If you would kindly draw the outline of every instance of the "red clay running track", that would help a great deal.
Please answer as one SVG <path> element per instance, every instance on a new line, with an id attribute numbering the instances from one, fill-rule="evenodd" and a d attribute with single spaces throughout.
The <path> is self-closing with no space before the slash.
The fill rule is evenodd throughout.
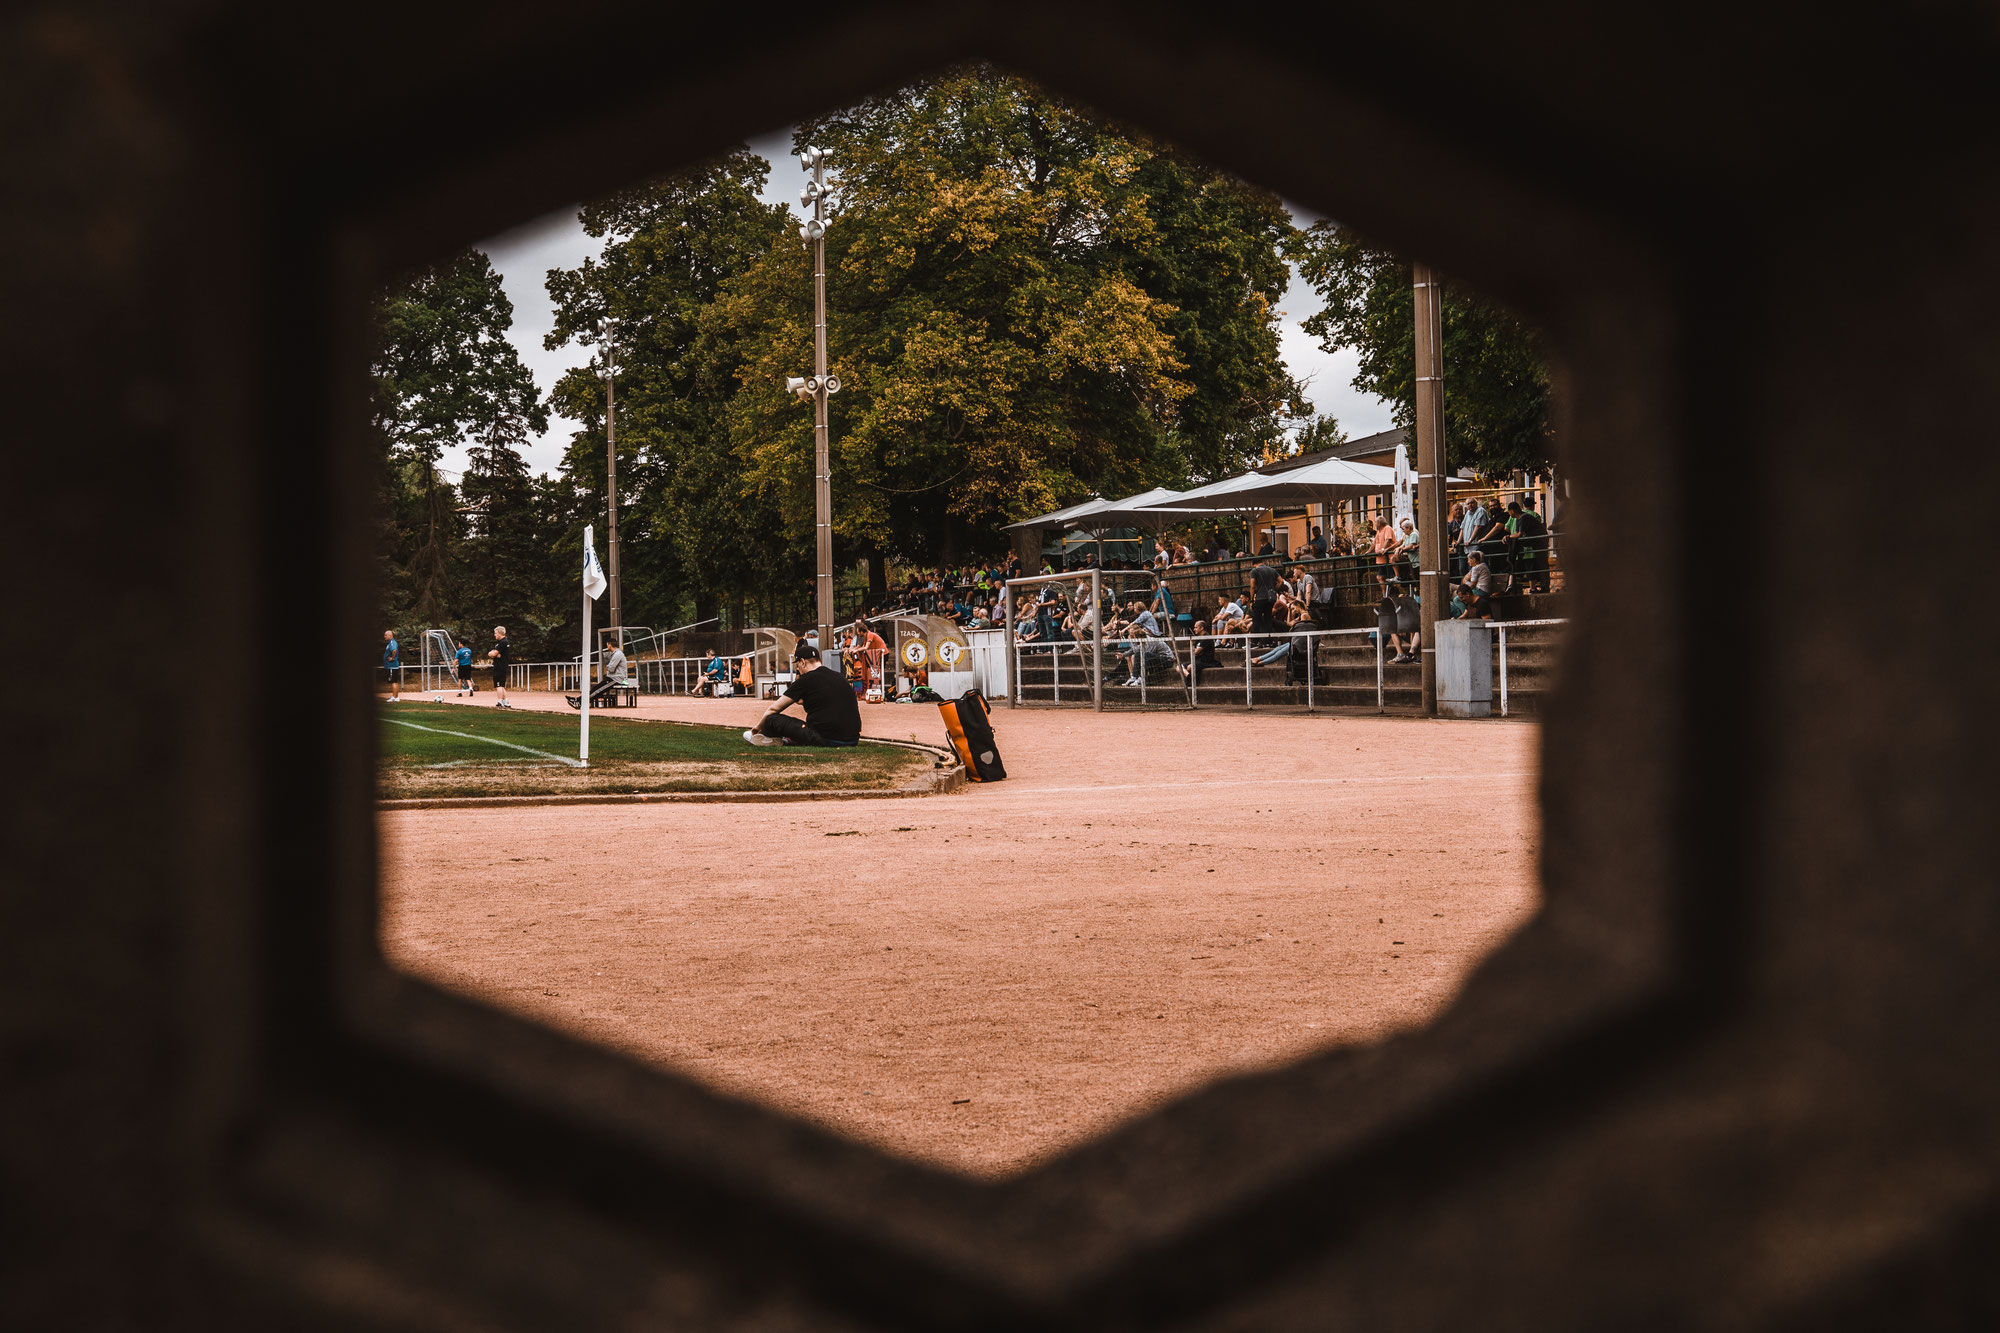
<path id="1" fill-rule="evenodd" d="M 1100 714 L 999 708 L 994 715 L 1009 781 L 919 800 L 395 811 L 384 814 L 383 943 L 397 964 L 449 987 L 929 1163 L 986 1176 L 1009 1173 L 1225 1072 L 1272 1066 L 1328 1045 L 1368 1042 L 1434 1017 L 1474 965 L 1536 910 L 1535 728 L 1520 722 L 1228 713 Z M 942 742 L 942 725 L 930 705 L 865 707 L 869 734 Z M 757 702 L 647 699 L 640 715 L 748 725 Z M 515 694 L 521 707 L 563 708 L 558 697 Z"/>

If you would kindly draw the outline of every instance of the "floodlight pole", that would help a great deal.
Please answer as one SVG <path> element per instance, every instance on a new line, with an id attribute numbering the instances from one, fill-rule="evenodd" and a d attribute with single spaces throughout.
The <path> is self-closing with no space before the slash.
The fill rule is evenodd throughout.
<path id="1" fill-rule="evenodd" d="M 814 218 L 823 225 L 814 241 L 815 443 L 815 499 L 818 641 L 823 663 L 833 651 L 832 624 L 834 617 L 833 561 L 830 487 L 828 354 L 826 320 L 825 223 L 825 154 L 816 154 L 813 169 L 818 192 L 813 201 Z"/>
<path id="2" fill-rule="evenodd" d="M 1418 459 L 1417 513 L 1419 539 L 1422 708 L 1426 715 L 1437 715 L 1436 629 L 1449 570 L 1444 529 L 1446 479 L 1443 434 L 1441 288 L 1428 265 L 1413 264 L 1415 344 L 1415 424 Z"/>
<path id="3" fill-rule="evenodd" d="M 607 453 L 608 524 L 607 529 L 609 599 L 608 604 L 609 627 L 616 642 L 622 646 L 622 606 L 618 530 L 618 507 L 615 438 L 615 401 L 613 384 L 615 369 L 615 345 L 609 321 L 607 320 L 605 340 L 605 377 Z"/>

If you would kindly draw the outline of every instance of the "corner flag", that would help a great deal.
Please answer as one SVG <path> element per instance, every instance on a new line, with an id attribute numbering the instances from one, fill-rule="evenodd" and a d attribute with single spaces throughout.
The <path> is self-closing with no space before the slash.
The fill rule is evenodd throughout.
<path id="1" fill-rule="evenodd" d="M 584 536 L 584 550 L 583 589 L 587 596 L 593 599 L 603 594 L 608 584 L 602 571 L 594 545 L 594 525 L 587 525 Z"/>

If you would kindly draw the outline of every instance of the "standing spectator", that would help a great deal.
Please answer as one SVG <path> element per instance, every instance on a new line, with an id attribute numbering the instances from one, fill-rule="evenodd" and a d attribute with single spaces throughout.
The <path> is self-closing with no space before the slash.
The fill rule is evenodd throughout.
<path id="1" fill-rule="evenodd" d="M 1276 627 L 1273 612 L 1278 590 L 1279 575 L 1277 567 L 1268 559 L 1270 549 L 1267 543 L 1252 571 L 1253 594 L 1252 609 L 1252 631 L 1257 634 L 1275 633 Z"/>
<path id="2" fill-rule="evenodd" d="M 1404 581 L 1414 581 L 1421 566 L 1419 531 L 1414 518 L 1405 516 L 1399 523 L 1395 553 L 1395 562 Z"/>
<path id="3" fill-rule="evenodd" d="M 492 661 L 493 679 L 498 698 L 495 707 L 510 710 L 512 706 L 507 697 L 507 682 L 513 648 L 505 626 L 496 626 L 493 631 L 495 644 L 486 656 Z"/>
<path id="4" fill-rule="evenodd" d="M 1396 544 L 1396 535 L 1393 527 L 1386 518 L 1378 515 L 1371 520 L 1373 533 L 1370 548 L 1374 558 L 1375 572 L 1384 589 L 1393 576 L 1391 561 L 1393 550 Z"/>
<path id="5" fill-rule="evenodd" d="M 1509 531 L 1514 541 L 1514 555 L 1510 568 L 1521 574 L 1526 591 L 1546 592 L 1548 584 L 1547 527 L 1533 508 L 1517 501 L 1509 504 Z"/>
<path id="6" fill-rule="evenodd" d="M 1445 523 L 1444 534 L 1450 559 L 1450 577 L 1455 580 L 1463 571 L 1463 546 L 1461 534 L 1465 507 L 1462 502 L 1454 501 L 1451 506 Z"/>
<path id="7" fill-rule="evenodd" d="M 390 690 L 389 702 L 396 702 L 400 700 L 400 679 L 401 675 L 400 646 L 392 630 L 385 630 L 383 637 L 384 643 L 382 661 L 383 673 L 388 682 Z"/>
<path id="8" fill-rule="evenodd" d="M 1465 562 L 1469 565 L 1470 551 L 1488 525 L 1487 512 L 1482 501 L 1475 496 L 1465 502 L 1460 519 L 1459 538 Z"/>

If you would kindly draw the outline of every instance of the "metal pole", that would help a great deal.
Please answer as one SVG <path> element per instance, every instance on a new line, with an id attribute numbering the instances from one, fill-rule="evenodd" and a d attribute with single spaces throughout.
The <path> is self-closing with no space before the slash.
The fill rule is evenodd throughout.
<path id="1" fill-rule="evenodd" d="M 615 439 L 615 403 L 613 383 L 615 368 L 615 345 L 607 324 L 605 385 L 606 401 L 608 519 L 607 539 L 608 555 L 609 628 L 613 631 L 614 640 L 620 639 L 619 631 L 622 625 L 622 601 L 618 533 L 618 508 Z"/>
<path id="2" fill-rule="evenodd" d="M 1384 636 L 1378 628 L 1374 635 L 1376 654 L 1378 712 L 1385 711 L 1385 695 Z"/>
<path id="3" fill-rule="evenodd" d="M 1103 675 L 1103 610 L 1101 592 L 1101 569 L 1093 568 L 1091 578 L 1093 641 L 1093 668 L 1091 689 L 1093 710 L 1101 712 L 1103 705 L 1102 693 Z"/>
<path id="4" fill-rule="evenodd" d="M 582 766 L 587 767 L 589 758 L 589 691 L 584 687 L 581 691 L 581 708 L 579 758 Z M 579 669 L 581 673 L 583 663 L 587 662 L 591 641 L 592 599 L 586 589 L 583 594 L 582 645 L 583 656 L 580 660 Z M 586 530 L 586 546 L 590 539 Z"/>
<path id="5" fill-rule="evenodd" d="M 1422 706 L 1425 715 L 1437 715 L 1437 692 L 1435 633 L 1445 582 L 1439 570 L 1446 570 L 1444 526 L 1445 456 L 1442 428 L 1443 423 L 1441 292 L 1433 272 L 1426 264 L 1413 265 L 1415 324 L 1415 425 L 1419 468 L 1417 502 L 1420 555 L 1420 607 Z"/>
<path id="6" fill-rule="evenodd" d="M 1501 714 L 1504 718 L 1508 713 L 1508 680 L 1506 628 L 1504 623 L 1495 623 L 1498 636 L 1498 646 Z"/>
<path id="7" fill-rule="evenodd" d="M 1014 608 L 1014 596 L 1010 582 L 1003 581 L 1005 643 L 1006 647 L 1006 682 L 1009 708 L 1016 706 L 1017 684 L 1017 649 L 1015 639 Z"/>
<path id="8" fill-rule="evenodd" d="M 827 359 L 825 245 L 823 231 L 814 244 L 815 263 L 814 286 L 815 398 L 815 487 L 818 639 L 823 660 L 830 651 L 834 603 L 829 443 L 828 438 L 829 395 L 827 384 Z M 825 221 L 825 176 L 823 156 L 815 160 L 814 178 L 821 191 L 813 202 L 815 220 Z"/>

